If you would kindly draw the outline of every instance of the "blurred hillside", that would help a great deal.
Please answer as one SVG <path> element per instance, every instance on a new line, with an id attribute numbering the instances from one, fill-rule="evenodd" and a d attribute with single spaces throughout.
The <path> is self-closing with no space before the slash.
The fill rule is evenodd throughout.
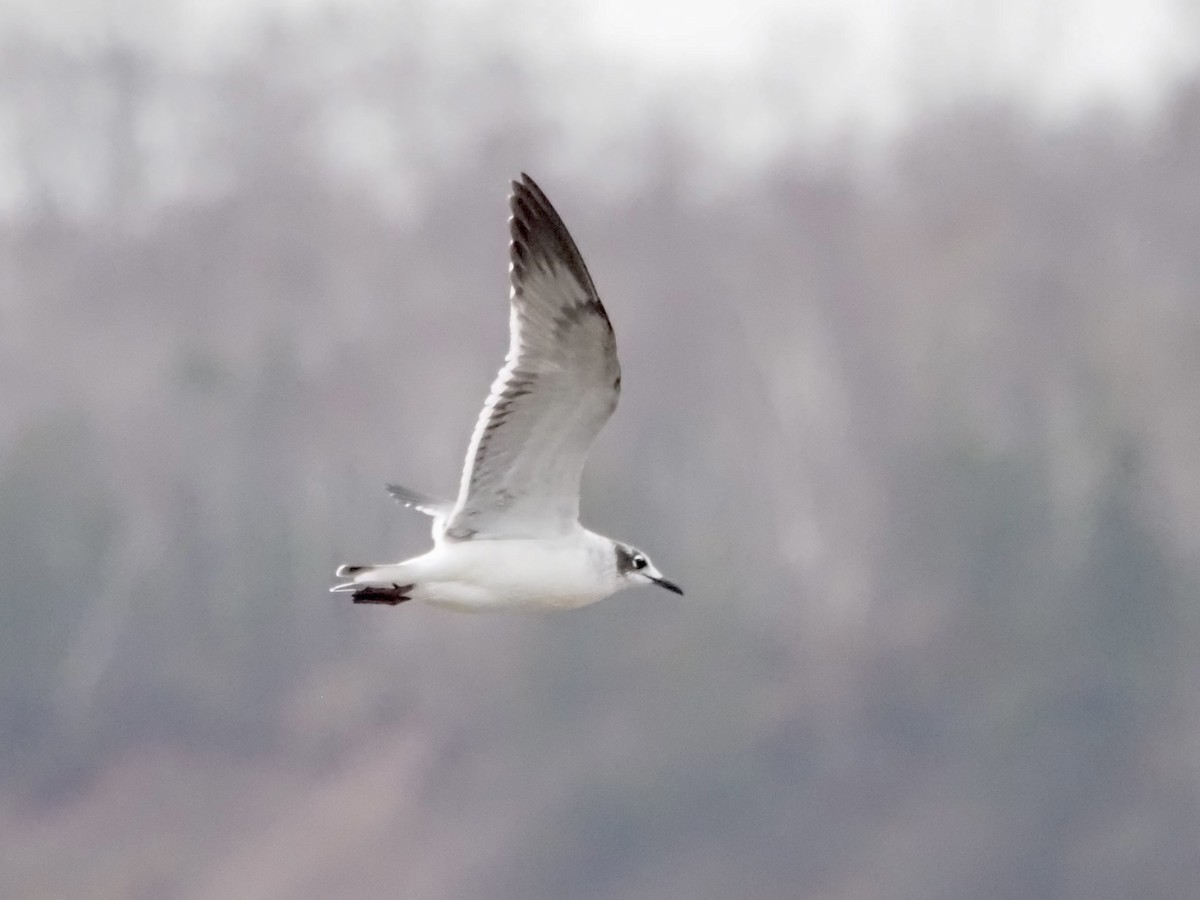
<path id="1" fill-rule="evenodd" d="M 3 109 L 13 127 L 0 262 L 0 896 L 30 898 L 622 898 L 1181 898 L 1200 882 L 1200 655 L 1200 403 L 1200 81 L 1179 87 L 1149 122 L 1100 111 L 1053 127 L 1010 105 L 974 101 L 919 120 L 874 166 L 857 166 L 850 148 L 787 147 L 726 171 L 671 117 L 611 145 L 611 166 L 561 164 L 564 125 L 528 70 L 498 54 L 449 73 L 398 34 L 362 59 L 311 32 L 264 32 L 258 55 L 201 68 L 118 45 L 79 50 L 14 39 L 0 62 Z M 336 563 L 397 557 L 423 548 L 427 523 L 390 503 L 384 481 L 450 494 L 472 422 L 505 348 L 505 184 L 521 168 L 538 177 L 580 242 L 618 332 L 626 390 L 585 477 L 585 523 L 642 545 L 688 597 L 633 591 L 572 615 L 468 618 L 422 608 L 358 609 L 326 593 Z"/>

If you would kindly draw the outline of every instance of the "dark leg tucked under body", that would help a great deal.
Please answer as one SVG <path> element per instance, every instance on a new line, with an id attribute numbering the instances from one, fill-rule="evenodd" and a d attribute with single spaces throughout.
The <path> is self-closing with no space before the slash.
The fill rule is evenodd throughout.
<path id="1" fill-rule="evenodd" d="M 368 585 L 354 591 L 352 599 L 355 604 L 382 604 L 394 606 L 412 598 L 407 593 L 412 590 L 414 585 L 394 585 L 389 586 Z"/>

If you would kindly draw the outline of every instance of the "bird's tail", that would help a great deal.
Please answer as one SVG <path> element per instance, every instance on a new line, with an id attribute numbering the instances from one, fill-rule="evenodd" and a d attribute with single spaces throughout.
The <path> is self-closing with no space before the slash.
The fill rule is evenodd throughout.
<path id="1" fill-rule="evenodd" d="M 414 580 L 404 564 L 364 565 L 340 565 L 336 571 L 336 577 L 347 580 L 330 588 L 331 592 L 346 592 L 357 591 L 365 587 L 384 587 L 393 588 L 399 585 L 410 585 Z"/>
<path id="2" fill-rule="evenodd" d="M 352 579 L 330 588 L 331 592 L 340 593 L 351 592 L 354 604 L 380 604 L 394 606 L 411 599 L 411 592 L 415 585 L 411 584 L 400 584 L 393 581 L 389 583 L 374 583 L 371 578 L 372 574 L 385 567 L 344 565 L 337 568 L 337 576 Z"/>
<path id="3" fill-rule="evenodd" d="M 339 578 L 346 578 L 351 580 L 331 587 L 331 592 L 344 592 L 353 591 L 359 588 L 358 577 L 369 574 L 375 567 L 366 565 L 340 565 L 336 571 L 335 576 Z"/>

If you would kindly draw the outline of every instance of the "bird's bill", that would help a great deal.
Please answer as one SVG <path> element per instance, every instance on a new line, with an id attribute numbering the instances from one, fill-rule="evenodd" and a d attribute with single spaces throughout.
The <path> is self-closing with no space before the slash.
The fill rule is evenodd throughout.
<path id="1" fill-rule="evenodd" d="M 679 586 L 667 579 L 662 577 L 657 577 L 651 576 L 651 581 L 663 588 L 682 596 L 684 592 Z"/>

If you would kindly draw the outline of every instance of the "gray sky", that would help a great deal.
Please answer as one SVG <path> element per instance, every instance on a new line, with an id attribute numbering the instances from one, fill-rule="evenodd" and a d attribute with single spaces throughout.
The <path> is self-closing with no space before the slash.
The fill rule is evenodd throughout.
<path id="1" fill-rule="evenodd" d="M 361 81 L 337 78 L 372 56 L 388 61 L 407 45 L 436 63 L 439 74 L 409 93 L 405 115 L 440 149 L 473 142 L 477 136 L 454 110 L 461 99 L 455 80 L 465 61 L 514 48 L 525 57 L 543 114 L 564 125 L 552 154 L 567 169 L 583 168 L 618 182 L 631 161 L 645 155 L 637 141 L 661 116 L 669 116 L 677 133 L 690 135 L 716 171 L 751 171 L 773 156 L 801 145 L 842 147 L 847 134 L 867 159 L 918 112 L 981 97 L 1015 101 L 1053 122 L 1085 114 L 1101 105 L 1136 115 L 1152 113 L 1174 83 L 1200 67 L 1200 7 L 1182 0 L 743 0 L 731 3 L 678 0 L 438 0 L 429 3 L 400 0 L 94 0 L 0 0 L 0 36 L 33 34 L 83 52 L 116 40 L 153 47 L 174 61 L 201 69 L 255 53 L 260 24 L 269 19 L 312 20 L 336 10 L 340 19 L 371 24 L 331 38 L 329 58 L 289 73 L 335 95 L 320 135 L 333 161 L 398 210 L 411 204 L 411 188 L 397 172 L 402 142 L 393 113 L 360 92 Z M 180 174 L 162 177 L 189 184 L 189 154 L 195 154 L 190 108 L 163 108 L 160 147 L 147 152 Z M 0 208 L 20 201 L 20 181 L 2 177 L 17 156 L 13 137 L 30 127 L 16 124 L 0 133 Z M 84 164 L 59 166 L 85 184 L 93 180 Z M 12 114 L 0 97 L 0 124 Z"/>
<path id="2" fill-rule="evenodd" d="M 549 58 L 582 48 L 655 77 L 662 84 L 716 76 L 728 78 L 760 71 L 765 57 L 794 54 L 800 70 L 819 84 L 825 102 L 842 116 L 869 126 L 892 124 L 904 115 L 914 80 L 924 94 L 971 92 L 1014 94 L 1051 114 L 1106 100 L 1137 107 L 1154 98 L 1165 84 L 1196 67 L 1200 58 L 1200 12 L 1182 0 L 740 0 L 735 3 L 680 0 L 565 0 L 552 4 L 525 0 L 439 0 L 422 13 L 427 23 L 451 39 L 483 20 L 505 23 L 487 34 L 526 44 L 531 54 Z M 0 27 L 18 25 L 83 45 L 113 33 L 156 42 L 200 58 L 236 52 L 250 25 L 268 16 L 303 17 L 331 9 L 365 11 L 403 21 L 407 4 L 384 0 L 62 0 L 50 6 L 37 0 L 0 1 Z"/>

